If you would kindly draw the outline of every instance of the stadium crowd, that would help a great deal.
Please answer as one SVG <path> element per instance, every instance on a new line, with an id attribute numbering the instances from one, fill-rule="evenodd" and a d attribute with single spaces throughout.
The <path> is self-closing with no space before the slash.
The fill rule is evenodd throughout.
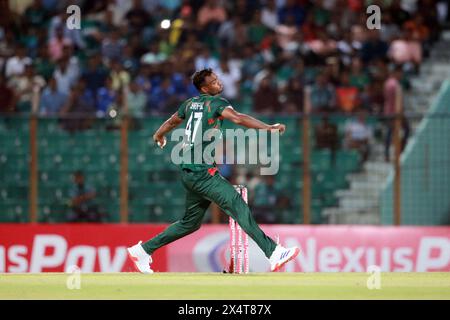
<path id="1" fill-rule="evenodd" d="M 130 113 L 135 116 L 170 113 L 176 109 L 179 102 L 197 93 L 190 81 L 190 75 L 197 69 L 209 67 L 215 70 L 224 83 L 224 96 L 237 104 L 245 94 L 253 97 L 252 111 L 264 113 L 289 113 L 302 111 L 304 86 L 310 85 L 313 111 L 324 112 L 365 110 L 379 115 L 384 112 L 384 87 L 393 66 L 400 65 L 404 71 L 403 80 L 410 73 L 418 72 L 422 60 L 437 37 L 447 9 L 445 1 L 428 0 L 402 1 L 316 0 L 248 0 L 228 1 L 212 0 L 200 1 L 178 0 L 109 0 L 87 1 L 26 0 L 22 1 L 2 1 L 0 13 L 0 112 L 30 112 L 33 87 L 41 89 L 40 114 L 45 115 L 84 113 L 102 117 L 113 109 L 119 110 L 124 103 L 120 88 L 129 87 L 127 98 Z M 81 29 L 70 29 L 66 26 L 67 6 L 75 3 L 81 7 Z M 368 30 L 366 8 L 371 3 L 381 7 L 381 29 Z"/>

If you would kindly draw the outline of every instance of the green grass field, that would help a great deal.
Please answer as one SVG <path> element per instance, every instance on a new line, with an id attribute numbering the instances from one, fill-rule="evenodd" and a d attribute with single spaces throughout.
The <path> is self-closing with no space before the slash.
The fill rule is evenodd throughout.
<path id="1" fill-rule="evenodd" d="M 170 299 L 177 299 L 181 300 L 192 299 L 210 299 L 214 300 L 229 299 L 268 299 L 272 300 L 281 299 L 450 299 L 450 273 L 381 273 L 381 288 L 369 290 L 366 285 L 369 274 L 362 273 L 259 273 L 244 275 L 238 275 L 211 273 L 157 273 L 150 275 L 145 275 L 134 273 L 106 274 L 81 274 L 81 289 L 68 289 L 66 285 L 69 275 L 60 273 L 49 273 L 45 274 L 0 274 L 0 299 Z"/>

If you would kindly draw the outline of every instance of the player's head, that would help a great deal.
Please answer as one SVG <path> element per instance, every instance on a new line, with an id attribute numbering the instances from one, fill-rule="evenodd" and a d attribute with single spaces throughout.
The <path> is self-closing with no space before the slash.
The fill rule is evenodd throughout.
<path id="1" fill-rule="evenodd" d="M 194 85 L 200 93 L 205 93 L 211 95 L 216 95 L 222 92 L 223 86 L 216 74 L 211 70 L 213 69 L 208 68 L 195 72 L 192 77 L 192 81 Z"/>

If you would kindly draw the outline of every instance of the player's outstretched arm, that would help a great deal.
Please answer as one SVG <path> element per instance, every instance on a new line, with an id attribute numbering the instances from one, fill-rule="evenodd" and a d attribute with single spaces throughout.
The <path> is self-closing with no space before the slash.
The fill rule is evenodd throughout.
<path id="1" fill-rule="evenodd" d="M 176 127 L 183 122 L 183 119 L 179 117 L 177 112 L 176 112 L 160 126 L 153 136 L 153 140 L 162 148 L 166 145 L 166 140 L 165 135 Z"/>
<path id="2" fill-rule="evenodd" d="M 241 113 L 237 112 L 232 108 L 227 108 L 223 110 L 221 115 L 226 119 L 231 121 L 236 124 L 249 128 L 257 129 L 274 130 L 278 130 L 282 135 L 286 128 L 284 124 L 279 124 L 279 123 L 271 125 L 265 123 L 257 119 L 246 114 Z"/>

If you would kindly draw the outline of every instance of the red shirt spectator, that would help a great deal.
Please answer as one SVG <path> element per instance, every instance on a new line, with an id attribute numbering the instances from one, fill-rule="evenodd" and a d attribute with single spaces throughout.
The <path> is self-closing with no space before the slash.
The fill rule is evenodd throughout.
<path id="1" fill-rule="evenodd" d="M 354 110 L 358 106 L 359 100 L 359 92 L 357 87 L 350 85 L 349 81 L 349 77 L 347 73 L 343 73 L 341 77 L 341 85 L 336 88 L 336 96 L 338 105 L 343 111 L 350 112 Z"/>

